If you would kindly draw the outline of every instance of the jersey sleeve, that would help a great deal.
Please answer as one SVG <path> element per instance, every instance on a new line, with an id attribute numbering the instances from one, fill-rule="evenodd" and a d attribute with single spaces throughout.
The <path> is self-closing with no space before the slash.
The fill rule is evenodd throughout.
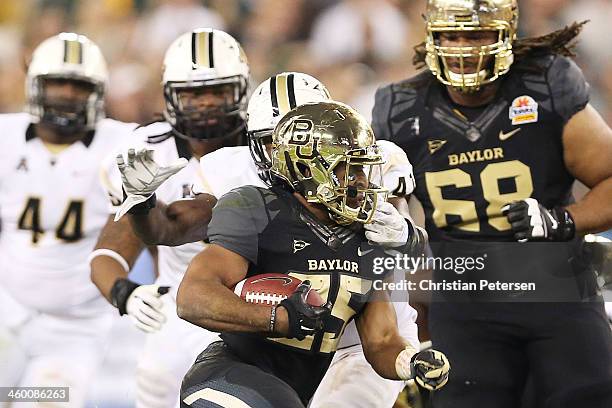
<path id="1" fill-rule="evenodd" d="M 570 58 L 558 56 L 554 58 L 548 71 L 548 78 L 551 89 L 551 95 L 554 109 L 556 113 L 560 115 L 565 123 L 576 113 L 585 108 L 589 101 L 590 86 L 585 79 L 581 69 Z"/>
<path id="2" fill-rule="evenodd" d="M 416 185 L 412 166 L 405 152 L 393 142 L 384 140 L 376 142 L 381 149 L 383 158 L 385 162 L 382 167 L 382 175 L 383 185 L 389 192 L 391 197 L 400 197 L 410 195 L 414 190 Z"/>
<path id="3" fill-rule="evenodd" d="M 375 95 L 375 101 L 372 113 L 372 127 L 376 140 L 391 140 L 391 134 L 389 120 L 392 98 L 392 93 L 391 86 L 386 86 L 378 89 Z"/>
<path id="4" fill-rule="evenodd" d="M 246 186 L 231 191 L 221 197 L 213 209 L 212 218 L 208 227 L 209 242 L 223 247 L 240 255 L 252 263 L 257 264 L 259 240 L 259 235 L 269 223 L 270 219 L 264 203 L 264 199 L 256 187 Z"/>

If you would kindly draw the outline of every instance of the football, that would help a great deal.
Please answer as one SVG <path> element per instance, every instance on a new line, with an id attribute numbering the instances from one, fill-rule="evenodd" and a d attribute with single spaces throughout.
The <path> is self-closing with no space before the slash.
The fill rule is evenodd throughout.
<path id="1" fill-rule="evenodd" d="M 266 274 L 262 274 L 249 277 L 239 282 L 235 287 L 233 292 L 249 303 L 265 305 L 276 305 L 293 293 L 302 282 L 301 280 L 285 274 L 275 273 L 270 273 Z M 308 292 L 307 303 L 313 306 L 320 306 L 324 304 L 323 300 L 316 290 L 312 289 Z"/>

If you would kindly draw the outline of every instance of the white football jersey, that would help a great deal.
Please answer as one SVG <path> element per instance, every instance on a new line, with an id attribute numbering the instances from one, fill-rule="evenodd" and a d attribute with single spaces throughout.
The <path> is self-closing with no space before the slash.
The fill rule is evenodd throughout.
<path id="1" fill-rule="evenodd" d="M 258 175 L 258 170 L 253 160 L 248 146 L 238 146 L 234 147 L 225 147 L 203 156 L 200 160 L 201 172 L 202 176 L 198 183 L 194 183 L 194 193 L 208 193 L 219 198 L 231 190 L 241 186 L 250 185 L 266 188 L 267 186 Z"/>
<path id="2" fill-rule="evenodd" d="M 96 242 L 100 231 L 108 218 L 106 193 L 99 183 L 99 166 L 104 158 L 130 136 L 135 125 L 104 118 L 97 124 L 95 134 L 54 154 L 34 135 L 31 118 L 27 113 L 0 115 L 0 215 L 2 229 L 0 235 L 0 282 L 20 303 L 32 309 L 56 314 L 87 315 L 97 312 L 106 306 L 98 290 L 90 280 L 90 268 L 86 261 Z"/>
<path id="3" fill-rule="evenodd" d="M 193 199 L 192 185 L 201 178 L 201 172 L 198 160 L 191 156 L 187 147 L 187 142 L 172 135 L 170 125 L 166 122 L 157 122 L 135 130 L 136 137 L 129 143 L 122 146 L 118 151 L 125 154 L 129 148 L 133 148 L 137 151 L 144 148 L 154 151 L 154 160 L 161 166 L 167 166 L 174 163 L 181 157 L 189 159 L 188 165 L 164 182 L 156 191 L 157 198 L 167 204 L 182 199 Z M 164 246 L 158 246 L 158 262 L 159 276 L 156 284 L 172 287 L 171 294 L 175 295 L 179 284 L 192 258 L 204 248 L 205 244 L 201 241 L 172 247 Z M 114 214 L 122 198 L 121 188 L 122 184 L 120 173 L 116 164 L 116 152 L 105 160 L 102 172 L 102 179 L 109 195 L 113 197 L 110 212 Z"/>

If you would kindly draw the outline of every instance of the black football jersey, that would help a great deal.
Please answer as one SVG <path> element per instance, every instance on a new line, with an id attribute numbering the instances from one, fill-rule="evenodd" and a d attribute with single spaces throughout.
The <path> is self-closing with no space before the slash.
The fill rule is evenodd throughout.
<path id="1" fill-rule="evenodd" d="M 377 138 L 391 140 L 404 149 L 413 165 L 417 185 L 414 193 L 424 207 L 427 230 L 432 241 L 461 239 L 507 241 L 512 239 L 510 226 L 500 208 L 513 201 L 533 197 L 548 208 L 567 204 L 572 200 L 571 187 L 574 180 L 565 167 L 563 160 L 562 134 L 564 126 L 571 116 L 585 107 L 589 99 L 589 88 L 580 70 L 570 59 L 559 56 L 543 56 L 516 63 L 508 74 L 500 79 L 501 87 L 493 102 L 480 109 L 467 109 L 455 106 L 449 98 L 443 85 L 428 71 L 407 80 L 378 89 L 373 115 L 373 128 Z"/>
<path id="2" fill-rule="evenodd" d="M 244 361 L 255 365 L 279 377 L 295 389 L 305 402 L 311 397 L 328 367 L 340 337 L 349 321 L 362 311 L 372 293 L 373 280 L 382 278 L 385 274 L 375 274 L 372 265 L 374 258 L 384 256 L 382 248 L 369 245 L 360 224 L 351 228 L 335 225 L 324 225 L 316 219 L 289 193 L 279 188 L 267 189 L 251 186 L 245 186 L 231 191 L 220 199 L 213 211 L 213 216 L 208 229 L 210 242 L 224 247 L 248 259 L 250 264 L 247 276 L 269 273 L 285 273 L 302 280 L 309 280 L 324 300 L 332 302 L 331 316 L 324 322 L 324 332 L 309 336 L 302 340 L 279 338 L 265 338 L 261 336 L 238 333 L 222 333 L 221 337 L 234 353 Z"/>

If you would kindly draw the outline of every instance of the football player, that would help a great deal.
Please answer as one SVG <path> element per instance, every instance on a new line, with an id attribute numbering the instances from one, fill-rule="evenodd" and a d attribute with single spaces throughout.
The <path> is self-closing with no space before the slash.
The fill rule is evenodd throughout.
<path id="1" fill-rule="evenodd" d="M 460 274 L 438 267 L 433 276 L 439 282 L 488 280 L 509 283 L 532 283 L 535 289 L 489 291 L 437 292 L 430 307 L 429 322 L 433 343 L 453 360 L 454 373 L 447 386 L 433 397 L 435 407 L 518 407 L 528 374 L 537 388 L 537 406 L 572 406 L 566 402 L 581 396 L 589 407 L 612 407 L 612 339 L 595 279 L 578 254 L 582 234 L 608 229 L 612 224 L 612 165 L 612 132 L 589 102 L 589 87 L 580 70 L 572 60 L 570 42 L 581 30 L 578 24 L 543 37 L 517 40 L 518 5 L 516 0 L 428 0 L 426 21 L 427 35 L 424 45 L 418 48 L 417 61 L 425 63 L 429 69 L 409 79 L 383 87 L 377 92 L 372 124 L 377 138 L 392 140 L 405 150 L 415 170 L 417 185 L 414 194 L 425 207 L 426 227 L 436 256 L 454 259 L 483 258 L 483 269 Z M 592 189 L 584 198 L 575 203 L 570 190 L 576 178 Z M 514 241 L 545 241 L 533 244 L 499 243 Z"/>
<path id="2" fill-rule="evenodd" d="M 102 359 L 106 336 L 113 319 L 111 310 L 88 278 L 87 258 L 107 217 L 105 206 L 106 192 L 97 183 L 101 161 L 128 138 L 135 126 L 105 118 L 104 97 L 108 79 L 106 63 L 98 46 L 84 36 L 72 33 L 61 33 L 42 42 L 34 51 L 28 68 L 26 81 L 27 113 L 0 114 L 0 217 L 2 224 L 0 239 L 0 308 L 1 312 L 0 325 L 9 331 L 22 354 L 18 365 L 0 361 L 2 386 L 69 386 L 70 407 L 83 406 L 90 381 Z M 14 361 L 19 357 L 15 347 L 10 357 Z"/>
<path id="3" fill-rule="evenodd" d="M 324 85 L 309 75 L 298 73 L 282 73 L 269 78 L 257 87 L 249 99 L 247 128 L 251 161 L 246 146 L 223 148 L 201 159 L 201 166 L 205 184 L 204 189 L 216 197 L 222 196 L 235 188 L 247 185 L 253 185 L 264 188 L 269 185 L 271 162 L 270 154 L 273 129 L 280 119 L 289 109 L 307 102 L 315 102 L 329 99 L 329 95 Z M 404 387 L 404 382 L 384 379 L 374 371 L 364 356 L 354 322 L 350 322 L 343 334 L 333 359 L 322 381 L 309 404 L 311 408 L 330 406 L 339 407 L 354 407 L 360 404 L 370 407 L 391 407 Z M 390 141 L 377 142 L 385 163 L 382 167 L 383 186 L 392 192 L 393 198 L 411 193 L 414 187 L 411 166 L 402 150 Z M 416 312 L 406 301 L 394 303 L 401 335 L 412 344 L 418 344 Z M 225 162 L 234 164 L 222 173 L 218 171 Z M 357 372 L 359 377 L 359 382 L 354 381 Z"/>
<path id="4" fill-rule="evenodd" d="M 443 354 L 436 351 L 417 353 L 413 345 L 401 337 L 397 330 L 395 312 L 386 299 L 386 291 L 373 291 L 372 286 L 377 277 L 370 262 L 390 251 L 409 252 L 422 243 L 422 236 L 411 221 L 403 218 L 393 206 L 380 205 L 381 188 L 373 184 L 371 168 L 382 163 L 371 129 L 359 114 L 346 105 L 330 101 L 300 105 L 282 117 L 274 130 L 270 189 L 252 186 L 239 187 L 221 197 L 214 209 L 208 229 L 210 246 L 194 258 L 181 283 L 177 298 L 178 313 L 183 318 L 202 327 L 221 332 L 222 341 L 211 344 L 199 357 L 184 379 L 181 391 L 181 403 L 183 407 L 211 404 L 259 407 L 303 407 L 310 399 L 328 367 L 341 335 L 350 319 L 356 318 L 365 356 L 378 374 L 388 379 L 405 380 L 414 376 L 433 390 L 446 383 L 449 365 Z M 286 273 L 304 281 L 296 292 L 276 306 L 252 305 L 234 295 L 231 288 L 244 278 L 272 271 Z M 323 306 L 307 305 L 305 293 L 312 284 L 327 303 Z M 351 264 L 351 268 L 327 268 L 333 262 L 338 265 Z M 306 243 L 295 251 L 295 240 Z M 207 293 L 205 301 L 200 293 Z"/>
<path id="5" fill-rule="evenodd" d="M 122 191 L 121 174 L 115 162 L 116 155 L 110 157 L 105 166 L 103 180 L 116 205 L 110 211 L 116 215 L 109 218 L 92 255 L 91 277 L 102 293 L 118 310 L 121 315 L 128 315 L 137 327 L 149 333 L 146 338 L 143 352 L 138 361 L 136 406 L 149 408 L 177 406 L 181 380 L 199 352 L 209 344 L 216 335 L 179 319 L 176 314 L 175 296 L 178 285 L 191 258 L 202 250 L 204 234 L 199 230 L 199 239 L 183 245 L 170 247 L 158 246 L 158 263 L 159 275 L 154 284 L 141 286 L 127 279 L 127 274 L 143 245 L 134 233 L 126 216 L 115 224 L 113 218 L 119 218 L 130 208 L 134 215 L 145 213 L 151 207 L 166 208 L 165 203 L 181 200 L 188 206 L 205 206 L 212 197 L 202 194 L 192 200 L 191 185 L 200 178 L 199 158 L 223 146 L 233 146 L 245 142 L 246 101 L 249 67 L 241 45 L 232 37 L 223 31 L 210 29 L 197 29 L 179 36 L 169 47 L 165 55 L 162 83 L 166 105 L 164 112 L 165 121 L 138 128 L 135 132 L 138 140 L 127 145 L 137 150 L 144 149 L 164 166 L 169 165 L 175 176 L 157 190 L 158 202 L 154 202 L 155 198 L 141 200 L 126 186 L 126 201 L 121 205 Z M 135 157 L 131 149 L 121 169 L 132 167 Z M 159 297 L 169 291 L 169 296 Z"/>
<path id="6" fill-rule="evenodd" d="M 265 188 L 269 182 L 271 138 L 273 129 L 282 116 L 289 110 L 304 103 L 328 100 L 329 94 L 325 86 L 316 79 L 306 74 L 294 72 L 288 72 L 275 75 L 261 83 L 250 97 L 247 109 L 247 122 L 249 146 L 224 147 L 201 158 L 202 177 L 195 183 L 195 192 L 211 194 L 215 197 L 220 197 L 235 188 L 247 185 L 253 185 Z M 328 405 L 349 407 L 359 403 L 374 407 L 391 407 L 404 386 L 404 382 L 382 379 L 371 367 L 364 357 L 355 325 L 352 321 L 343 336 L 334 359 L 310 404 L 311 408 Z M 394 196 L 410 193 L 414 187 L 411 167 L 404 152 L 391 142 L 383 141 L 379 145 L 385 163 L 382 168 L 383 186 L 394 192 Z M 159 168 L 158 164 L 141 152 L 135 160 L 141 171 L 125 169 L 126 190 L 158 171 L 161 178 L 166 177 L 171 169 Z M 414 344 L 418 344 L 417 328 L 415 324 L 416 311 L 409 306 L 407 301 L 394 303 L 402 336 Z M 159 219 L 146 221 L 159 225 L 180 221 Z M 360 386 L 355 388 L 353 374 L 360 371 Z M 199 223 L 208 222 L 210 212 L 203 212 Z M 184 216 L 196 208 L 192 207 L 180 212 Z M 145 240 L 154 241 L 160 237 L 143 236 Z M 160 185 L 154 176 L 150 184 Z M 172 204 L 172 206 L 189 205 L 185 202 Z M 193 214 L 188 219 L 196 219 Z M 144 170 L 157 169 L 150 172 Z"/>

